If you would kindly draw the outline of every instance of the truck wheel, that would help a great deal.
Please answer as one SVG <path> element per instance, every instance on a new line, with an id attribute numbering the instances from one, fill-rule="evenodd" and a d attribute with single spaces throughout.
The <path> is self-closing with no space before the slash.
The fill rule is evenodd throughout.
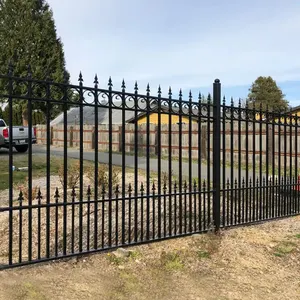
<path id="1" fill-rule="evenodd" d="M 16 152 L 22 153 L 26 152 L 28 149 L 28 145 L 21 145 L 19 146 L 15 146 L 15 149 L 18 151 Z"/>

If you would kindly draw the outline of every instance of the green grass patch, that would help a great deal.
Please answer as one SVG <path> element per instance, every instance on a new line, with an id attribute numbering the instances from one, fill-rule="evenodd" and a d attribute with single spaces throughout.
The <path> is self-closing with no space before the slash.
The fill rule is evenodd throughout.
<path id="1" fill-rule="evenodd" d="M 210 258 L 210 253 L 207 251 L 203 250 L 199 250 L 198 252 L 197 250 L 197 255 L 199 259 L 206 258 Z"/>
<path id="2" fill-rule="evenodd" d="M 296 246 L 296 244 L 292 242 L 286 241 L 284 242 L 282 242 L 277 245 L 276 250 L 274 254 L 275 256 L 282 257 L 293 252 L 295 250 Z"/>
<path id="3" fill-rule="evenodd" d="M 300 239 L 300 234 L 296 234 L 295 237 L 299 239 Z"/>
<path id="4" fill-rule="evenodd" d="M 32 156 L 32 178 L 46 177 L 47 163 L 45 155 L 38 155 L 36 154 Z M 7 156 L 3 157 L 2 155 L 1 159 L 0 170 L 0 190 L 4 190 L 9 188 L 9 157 Z M 28 155 L 15 155 L 13 158 L 13 165 L 17 168 L 28 167 Z M 59 168 L 63 162 L 63 158 L 53 157 L 50 160 L 50 175 L 57 175 Z M 28 171 L 13 171 L 13 183 L 16 184 L 24 182 L 28 176 Z"/>
<path id="5" fill-rule="evenodd" d="M 172 271 L 176 271 L 180 270 L 184 268 L 184 265 L 180 257 L 179 253 L 175 252 L 167 252 L 169 253 L 163 252 L 161 256 L 161 261 L 163 265 L 167 270 Z"/>

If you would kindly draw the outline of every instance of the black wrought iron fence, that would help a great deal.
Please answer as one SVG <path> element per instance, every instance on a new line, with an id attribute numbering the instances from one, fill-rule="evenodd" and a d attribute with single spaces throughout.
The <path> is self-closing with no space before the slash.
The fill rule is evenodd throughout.
<path id="1" fill-rule="evenodd" d="M 101 89 L 96 75 L 93 87 L 84 86 L 81 73 L 78 85 L 52 82 L 49 78 L 43 81 L 32 79 L 30 72 L 26 78 L 15 77 L 11 68 L 8 75 L 0 75 L 0 80 L 6 83 L 7 89 L 0 92 L 0 98 L 9 104 L 8 135 L 0 146 L 7 147 L 9 152 L 2 152 L 0 158 L 5 166 L 1 179 L 4 187 L 7 180 L 8 188 L 2 188 L 0 204 L 0 258 L 1 268 L 5 268 L 111 249 L 122 246 L 131 245 L 214 230 L 235 225 L 299 214 L 298 149 L 298 117 L 290 114 L 281 115 L 259 109 L 237 106 L 221 100 L 221 83 L 216 79 L 213 85 L 213 95 L 204 104 L 200 97 L 195 100 L 190 92 L 187 100 L 183 100 L 182 91 L 175 99 L 170 88 L 167 97 L 163 97 L 160 86 L 156 96 L 151 96 L 149 84 L 145 94 L 140 94 L 136 83 L 133 94 L 126 92 L 125 81 L 121 86 L 121 91 L 113 90 L 112 80 L 108 79 L 108 89 Z M 12 120 L 14 107 L 21 103 L 27 103 L 28 126 L 29 130 L 26 140 L 16 135 Z M 32 131 L 32 112 L 37 109 L 44 111 L 46 123 Z M 21 160 L 28 168 L 25 178 L 12 168 Z M 20 144 L 28 145 L 28 153 L 18 155 L 13 149 Z M 54 120 L 52 114 L 53 107 L 62 114 Z M 76 119 L 79 125 L 69 125 L 72 118 Z M 62 147 L 53 146 L 54 141 L 60 142 Z M 36 138 L 37 146 L 29 142 Z M 79 144 L 79 149 L 73 147 Z"/>

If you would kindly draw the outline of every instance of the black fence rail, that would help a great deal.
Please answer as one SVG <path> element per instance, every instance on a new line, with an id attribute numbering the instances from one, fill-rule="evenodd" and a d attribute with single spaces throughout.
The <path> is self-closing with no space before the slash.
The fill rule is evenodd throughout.
<path id="1" fill-rule="evenodd" d="M 140 94 L 136 83 L 133 94 L 126 92 L 125 81 L 121 86 L 121 91 L 115 91 L 110 78 L 107 89 L 101 89 L 96 75 L 93 88 L 84 86 L 82 75 L 79 76 L 79 85 L 52 82 L 49 78 L 43 81 L 33 79 L 30 70 L 27 77 L 15 77 L 11 67 L 8 75 L 0 75 L 1 85 L 7 88 L 0 91 L 0 99 L 9 104 L 8 136 L 5 140 L 8 151 L 0 153 L 5 169 L 0 180 L 8 183 L 8 189 L 0 190 L 0 263 L 2 269 L 137 244 L 208 231 L 238 225 L 299 214 L 298 147 L 298 117 L 287 114 L 282 115 L 271 112 L 264 112 L 259 108 L 237 107 L 221 98 L 221 83 L 216 79 L 213 85 L 213 95 L 204 103 L 200 96 L 195 100 L 189 92 L 188 100 L 183 100 L 182 91 L 175 99 L 170 88 L 167 97 L 163 97 L 159 86 L 157 96 L 151 96 L 149 84 L 145 94 Z M 25 141 L 16 136 L 12 122 L 14 109 L 21 104 L 27 106 L 28 126 L 28 152 L 24 154 L 15 153 L 14 148 Z M 134 153 L 127 153 L 125 145 L 117 155 L 113 152 L 115 127 L 118 123 L 119 135 L 124 145 L 128 136 L 125 129 L 128 123 L 133 124 L 133 135 Z M 32 115 L 37 109 L 45 114 L 46 138 L 45 147 L 40 145 L 39 138 L 34 135 Z M 79 125 L 79 149 L 70 147 L 68 142 L 69 120 L 75 112 Z M 51 124 L 58 111 L 61 115 L 60 119 L 63 147 L 58 149 L 51 145 L 52 135 Z M 93 141 L 86 140 L 84 121 L 88 115 L 93 117 Z M 101 152 L 101 123 L 108 126 L 107 140 L 108 152 Z M 151 136 L 150 124 L 156 124 L 157 136 L 155 156 L 150 152 Z M 21 160 L 28 168 L 24 177 L 12 168 Z M 162 155 L 161 135 L 168 134 L 167 154 Z M 93 142 L 93 151 L 86 151 L 85 146 L 87 142 Z M 183 157 L 183 147 L 188 147 L 188 157 Z M 142 144 L 146 146 L 142 156 L 139 151 Z M 37 137 L 37 145 L 30 143 Z M 207 143 L 203 149 L 203 138 Z M 144 134 L 141 141 L 141 130 Z"/>

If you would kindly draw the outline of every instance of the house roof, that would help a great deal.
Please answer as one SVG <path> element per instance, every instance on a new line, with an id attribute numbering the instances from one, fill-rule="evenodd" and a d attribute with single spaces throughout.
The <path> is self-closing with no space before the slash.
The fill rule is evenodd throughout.
<path id="1" fill-rule="evenodd" d="M 83 106 L 83 123 L 87 125 L 91 125 L 95 124 L 95 106 Z M 79 124 L 80 118 L 79 120 L 80 112 L 79 107 L 75 107 L 67 111 L 67 125 Z M 109 108 L 102 106 L 98 108 L 98 124 L 109 124 Z M 112 124 L 122 124 L 122 109 L 112 108 Z M 50 124 L 51 126 L 65 123 L 64 122 L 64 114 L 62 113 L 54 119 Z M 125 120 L 126 122 L 133 117 L 135 112 L 133 110 L 129 110 L 125 109 Z M 142 100 L 139 104 L 140 109 L 146 109 L 146 105 Z M 132 101 L 127 101 L 126 106 L 131 108 L 134 105 Z M 114 101 L 114 104 L 118 107 L 122 107 L 121 102 Z"/>
<path id="2" fill-rule="evenodd" d="M 295 112 L 300 111 L 300 105 L 295 107 L 294 107 L 289 111 L 291 112 Z"/>

